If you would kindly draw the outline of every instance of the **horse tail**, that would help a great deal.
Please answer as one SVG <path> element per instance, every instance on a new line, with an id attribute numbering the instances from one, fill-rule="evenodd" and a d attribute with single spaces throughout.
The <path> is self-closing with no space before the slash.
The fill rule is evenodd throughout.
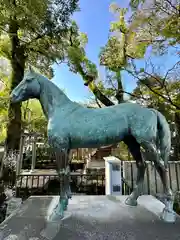
<path id="1" fill-rule="evenodd" d="M 161 113 L 157 111 L 157 137 L 159 141 L 159 145 L 160 155 L 162 159 L 164 162 L 166 168 L 169 160 L 169 156 L 171 148 L 171 133 L 169 125 L 166 119 Z"/>

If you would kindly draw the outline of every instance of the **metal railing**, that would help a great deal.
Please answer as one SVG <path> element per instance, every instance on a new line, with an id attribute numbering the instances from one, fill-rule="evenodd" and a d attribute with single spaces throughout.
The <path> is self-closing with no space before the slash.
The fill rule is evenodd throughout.
<path id="1" fill-rule="evenodd" d="M 32 195 L 58 195 L 60 194 L 60 190 L 59 177 L 56 175 L 52 175 L 44 174 L 42 175 L 35 174 L 31 175 L 21 175 L 17 176 L 16 187 L 16 197 L 21 197 L 25 199 Z M 79 194 L 90 195 L 105 195 L 105 174 L 71 174 L 71 190 L 73 195 Z M 129 195 L 132 190 L 128 184 L 123 178 L 122 183 L 122 194 L 125 195 Z"/>
<path id="2" fill-rule="evenodd" d="M 60 191 L 59 177 L 56 175 L 43 174 L 41 176 L 37 174 L 29 175 L 21 175 L 17 176 L 16 183 L 16 196 L 26 198 L 31 195 L 59 195 Z M 103 175 L 95 174 L 97 175 L 85 174 L 71 174 L 71 184 L 70 182 L 72 194 L 100 195 L 104 195 L 105 193 L 105 176 Z"/>

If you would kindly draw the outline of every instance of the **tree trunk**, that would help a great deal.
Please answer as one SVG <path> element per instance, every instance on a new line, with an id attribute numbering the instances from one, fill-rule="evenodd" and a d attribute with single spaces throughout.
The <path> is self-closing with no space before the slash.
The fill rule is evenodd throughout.
<path id="1" fill-rule="evenodd" d="M 25 58 L 24 49 L 21 44 L 20 46 L 20 41 L 18 37 L 18 25 L 16 19 L 12 19 L 11 23 L 10 24 L 9 34 L 11 41 L 12 50 L 11 55 L 11 63 L 12 71 L 11 82 L 11 86 L 10 90 L 12 91 L 21 81 L 23 78 L 24 74 L 25 62 Z M 7 128 L 7 140 L 6 138 L 7 151 L 12 150 L 18 150 L 19 148 L 20 139 L 21 135 L 21 103 L 18 103 L 14 104 L 10 103 L 9 105 L 8 114 L 9 120 Z"/>
<path id="2" fill-rule="evenodd" d="M 118 104 L 122 103 L 123 101 L 124 103 L 124 97 L 123 86 L 121 76 L 121 72 L 119 71 L 117 72 L 116 73 L 116 77 L 118 85 L 118 88 L 116 94 L 116 99 L 118 100 Z"/>
<path id="3" fill-rule="evenodd" d="M 179 157 L 180 159 L 180 113 L 176 112 L 175 115 L 175 120 L 176 130 L 176 134 L 175 149 L 175 153 L 176 161 L 180 160 Z"/>
<path id="4" fill-rule="evenodd" d="M 89 87 L 89 88 L 97 99 L 103 104 L 106 106 L 111 106 L 115 104 L 101 92 L 98 88 L 94 82 L 94 78 L 91 76 L 86 74 L 83 70 L 83 69 L 79 63 L 78 65 L 78 71 L 79 73 L 82 77 L 85 83 L 84 84 L 84 85 Z"/>
<path id="5" fill-rule="evenodd" d="M 89 86 L 90 89 L 98 100 L 106 106 L 110 106 L 114 105 L 114 103 L 102 93 L 94 83 L 95 82 L 90 82 L 88 86 Z"/>

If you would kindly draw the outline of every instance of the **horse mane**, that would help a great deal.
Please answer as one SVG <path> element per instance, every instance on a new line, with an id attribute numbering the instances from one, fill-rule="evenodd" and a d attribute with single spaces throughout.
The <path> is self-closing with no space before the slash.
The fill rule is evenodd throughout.
<path id="1" fill-rule="evenodd" d="M 72 102 L 60 88 L 46 77 L 34 71 L 29 71 L 27 77 L 27 79 L 32 79 L 30 78 L 36 79 L 40 86 L 40 90 L 39 94 L 38 99 L 40 102 L 44 113 L 47 118 L 51 117 L 51 113 L 53 112 L 55 108 L 66 105 L 70 105 Z"/>
<path id="2" fill-rule="evenodd" d="M 54 104 L 53 100 L 58 100 L 58 98 L 61 102 L 62 104 L 62 100 L 65 101 L 71 101 L 66 95 L 59 87 L 46 77 L 40 73 L 34 72 L 33 71 L 32 76 L 36 78 L 39 84 L 40 84 L 41 94 L 42 95 L 46 96 L 46 99 L 47 97 L 49 103 Z"/>

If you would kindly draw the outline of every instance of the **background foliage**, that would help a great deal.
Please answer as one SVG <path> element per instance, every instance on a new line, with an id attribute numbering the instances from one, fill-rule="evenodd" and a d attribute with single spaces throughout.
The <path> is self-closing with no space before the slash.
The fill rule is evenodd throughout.
<path id="1" fill-rule="evenodd" d="M 109 106 L 126 101 L 134 101 L 146 106 L 156 108 L 165 115 L 169 122 L 174 124 L 177 136 L 180 136 L 180 82 L 179 75 L 180 65 L 179 58 L 180 48 L 179 50 L 180 38 L 179 13 L 180 7 L 177 1 L 161 0 L 152 1 L 140 0 L 131 0 L 128 8 L 122 8 L 115 3 L 111 4 L 110 10 L 114 16 L 114 20 L 111 24 L 109 30 L 109 37 L 106 43 L 99 51 L 99 65 L 103 67 L 105 73 L 103 77 L 98 71 L 98 67 L 87 57 L 86 50 L 86 46 L 88 42 L 88 36 L 81 32 L 76 22 L 71 20 L 72 13 L 78 9 L 78 1 L 60 1 L 47 0 L 42 2 L 37 0 L 32 3 L 28 1 L 24 3 L 13 1 L 7 7 L 7 1 L 1 1 L 0 6 L 2 10 L 0 14 L 0 55 L 8 60 L 9 68 L 11 74 L 7 75 L 4 70 L 0 72 L 2 81 L 5 85 L 4 90 L 0 92 L 0 111 L 2 139 L 4 139 L 8 119 L 10 119 L 8 105 L 8 94 L 14 85 L 15 79 L 21 80 L 21 77 L 16 74 L 19 70 L 18 62 L 14 65 L 14 60 L 17 61 L 13 54 L 14 50 L 18 54 L 20 60 L 24 59 L 24 70 L 29 63 L 35 66 L 50 78 L 53 76 L 52 64 L 64 62 L 68 65 L 71 71 L 80 75 L 85 84 L 93 93 L 94 97 L 91 101 L 98 107 Z M 35 100 L 22 104 L 22 127 L 32 131 L 39 131 L 45 134 L 45 128 L 46 122 L 39 105 Z M 154 56 L 161 58 L 168 52 L 177 58 L 177 62 L 173 66 L 170 62 L 167 69 L 163 69 L 154 62 Z M 123 77 L 128 75 L 132 77 L 137 84 L 133 92 L 127 92 L 124 86 L 127 80 Z M 144 67 L 139 68 L 138 61 L 145 61 Z M 29 111 L 32 115 L 29 119 Z M 56 2 L 57 8 L 53 7 Z M 180 146 L 178 140 L 176 145 Z"/>

